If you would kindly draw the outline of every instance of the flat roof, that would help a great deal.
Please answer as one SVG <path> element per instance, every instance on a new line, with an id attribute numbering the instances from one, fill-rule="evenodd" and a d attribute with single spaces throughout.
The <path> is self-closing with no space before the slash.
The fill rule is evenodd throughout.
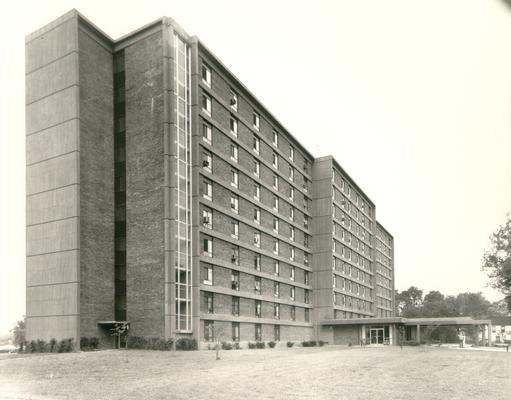
<path id="1" fill-rule="evenodd" d="M 469 317 L 450 317 L 428 318 L 414 318 L 392 317 L 388 317 L 384 318 L 367 318 L 345 319 L 339 319 L 325 320 L 321 322 L 321 325 L 326 326 L 351 325 L 367 325 L 390 324 L 402 324 L 410 326 L 423 325 L 435 325 L 437 326 L 442 325 L 446 326 L 459 325 L 481 325 L 492 324 L 491 320 L 476 319 Z"/>

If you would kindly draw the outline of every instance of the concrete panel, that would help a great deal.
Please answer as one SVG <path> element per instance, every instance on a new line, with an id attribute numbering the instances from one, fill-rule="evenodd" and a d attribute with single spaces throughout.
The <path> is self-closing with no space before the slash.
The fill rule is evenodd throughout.
<path id="1" fill-rule="evenodd" d="M 78 183 L 78 172 L 79 152 L 74 152 L 27 167 L 27 196 L 45 191 L 59 188 L 65 186 Z"/>
<path id="2" fill-rule="evenodd" d="M 66 218 L 79 216 L 79 185 L 72 185 L 61 188 L 36 194 L 27 198 L 27 225 L 31 225 L 43 223 Z"/>
<path id="3" fill-rule="evenodd" d="M 64 123 L 26 137 L 26 163 L 28 165 L 74 151 L 79 149 L 79 119 L 74 119 Z"/>
<path id="4" fill-rule="evenodd" d="M 69 86 L 78 84 L 78 54 L 73 52 L 58 60 L 32 72 L 26 76 L 26 103 L 28 104 L 40 99 L 53 93 L 69 87 Z"/>
<path id="5" fill-rule="evenodd" d="M 79 218 L 71 218 L 65 220 L 57 221 L 44 224 L 27 227 L 27 238 L 26 251 L 28 256 L 43 254 L 68 250 L 77 249 L 79 245 L 78 230 Z"/>
<path id="6" fill-rule="evenodd" d="M 44 286 L 27 287 L 27 306 L 26 310 L 27 316 L 43 316 L 76 314 L 78 309 L 77 301 L 78 295 L 78 283 L 70 283 L 66 284 L 60 284 Z"/>
<path id="7" fill-rule="evenodd" d="M 26 134 L 28 135 L 53 126 L 79 116 L 78 96 L 79 90 L 77 86 L 73 86 L 63 90 L 52 94 L 26 106 Z"/>
<path id="8" fill-rule="evenodd" d="M 41 255 L 37 256 L 28 257 L 26 263 L 26 282 L 27 286 L 50 284 L 60 283 L 75 282 L 78 280 L 78 264 L 79 250 L 68 251 Z"/>
<path id="9" fill-rule="evenodd" d="M 70 53 L 77 50 L 78 21 L 77 18 L 72 18 L 35 38 L 26 44 L 26 72 L 28 73 Z"/>
<path id="10" fill-rule="evenodd" d="M 60 340 L 68 338 L 75 338 L 75 345 L 78 338 L 78 328 L 79 324 L 77 316 L 53 316 L 51 317 L 27 317 L 26 324 L 27 340 L 35 340 L 39 339 L 47 341 L 51 340 L 53 338 Z"/>

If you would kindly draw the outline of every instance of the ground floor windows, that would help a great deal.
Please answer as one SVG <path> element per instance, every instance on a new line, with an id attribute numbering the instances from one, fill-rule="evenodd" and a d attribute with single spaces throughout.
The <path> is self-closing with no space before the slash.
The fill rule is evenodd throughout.
<path id="1" fill-rule="evenodd" d="M 233 322 L 232 325 L 232 340 L 235 342 L 239 342 L 240 338 L 240 326 L 239 322 Z"/>
<path id="2" fill-rule="evenodd" d="M 255 327 L 255 340 L 258 341 L 262 341 L 262 328 L 261 324 L 256 324 Z"/>
<path id="3" fill-rule="evenodd" d="M 274 337 L 275 341 L 280 341 L 280 327 L 279 325 L 275 325 L 274 328 Z"/>
<path id="4" fill-rule="evenodd" d="M 204 321 L 204 340 L 207 341 L 213 341 L 214 339 L 214 328 L 213 321 Z"/>

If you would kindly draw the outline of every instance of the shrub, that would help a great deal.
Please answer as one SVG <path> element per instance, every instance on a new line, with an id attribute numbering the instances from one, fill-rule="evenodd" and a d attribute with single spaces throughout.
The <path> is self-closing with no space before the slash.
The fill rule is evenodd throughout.
<path id="1" fill-rule="evenodd" d="M 231 350 L 233 349 L 233 345 L 231 343 L 227 342 L 222 342 L 221 344 L 221 348 L 224 350 Z"/>
<path id="2" fill-rule="evenodd" d="M 256 348 L 259 349 L 264 349 L 265 347 L 265 342 L 256 342 Z"/>
<path id="3" fill-rule="evenodd" d="M 402 344 L 406 346 L 418 346 L 420 345 L 419 342 L 418 342 L 414 340 L 410 340 L 406 341 L 402 341 L 404 342 Z"/>
<path id="4" fill-rule="evenodd" d="M 179 350 L 189 351 L 193 350 L 197 350 L 197 342 L 195 339 L 185 338 L 178 338 L 176 342 L 176 349 Z"/>
<path id="5" fill-rule="evenodd" d="M 95 337 L 90 337 L 89 340 L 89 345 L 91 349 L 95 350 L 99 348 L 99 338 Z"/>
<path id="6" fill-rule="evenodd" d="M 89 348 L 89 338 L 87 337 L 81 337 L 80 342 L 80 346 L 81 350 L 88 350 Z"/>
<path id="7" fill-rule="evenodd" d="M 316 346 L 317 342 L 312 340 L 310 341 L 306 341 L 302 342 L 302 347 L 312 347 Z"/>
<path id="8" fill-rule="evenodd" d="M 54 338 L 52 338 L 49 343 L 50 347 L 50 351 L 53 352 L 57 352 L 58 348 L 57 344 L 57 340 Z"/>
<path id="9" fill-rule="evenodd" d="M 268 341 L 268 344 L 270 348 L 274 348 L 276 344 L 274 341 L 270 341 L 269 343 Z"/>
<path id="10" fill-rule="evenodd" d="M 74 350 L 73 339 L 74 338 L 67 338 L 69 339 L 64 339 L 59 342 L 58 345 L 58 352 L 61 353 L 66 352 L 70 352 Z"/>
<path id="11" fill-rule="evenodd" d="M 128 348 L 137 349 L 147 349 L 148 347 L 147 339 L 143 337 L 137 336 L 128 336 L 127 341 Z"/>
<path id="12" fill-rule="evenodd" d="M 240 344 L 238 343 L 240 342 L 236 342 L 234 343 L 234 347 L 236 350 L 240 350 L 241 348 Z"/>
<path id="13" fill-rule="evenodd" d="M 325 341 L 321 340 L 319 341 L 318 342 L 319 346 L 321 347 L 325 345 L 327 343 Z"/>
<path id="14" fill-rule="evenodd" d="M 256 343 L 249 342 L 248 344 L 248 348 L 251 349 L 255 349 L 256 347 Z"/>
<path id="15" fill-rule="evenodd" d="M 45 341 L 38 339 L 36 342 L 36 352 L 44 352 L 45 350 Z"/>
<path id="16" fill-rule="evenodd" d="M 37 341 L 33 340 L 29 342 L 27 346 L 27 352 L 32 352 L 30 353 L 36 352 L 36 342 Z"/>
<path id="17" fill-rule="evenodd" d="M 287 347 L 289 348 L 293 347 L 294 343 L 295 342 L 288 341 L 286 344 Z"/>

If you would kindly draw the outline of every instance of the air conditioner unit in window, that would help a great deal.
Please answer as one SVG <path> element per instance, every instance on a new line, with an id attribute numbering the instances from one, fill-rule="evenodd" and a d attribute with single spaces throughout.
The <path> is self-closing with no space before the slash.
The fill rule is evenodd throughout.
<path id="1" fill-rule="evenodd" d="M 235 209 L 235 204 L 233 203 L 231 203 L 231 208 L 234 209 Z"/>
<path id="2" fill-rule="evenodd" d="M 231 106 L 235 106 L 237 103 L 237 102 L 235 98 L 231 98 L 230 100 L 230 104 Z"/>
<path id="3" fill-rule="evenodd" d="M 210 222 L 210 218 L 208 216 L 204 216 L 203 219 L 203 223 L 205 224 L 209 224 Z"/>
<path id="4" fill-rule="evenodd" d="M 207 160 L 203 160 L 203 167 L 208 167 L 210 166 L 210 162 Z"/>
<path id="5" fill-rule="evenodd" d="M 233 255 L 231 259 L 232 264 L 233 263 L 236 263 L 237 261 L 237 257 Z"/>

